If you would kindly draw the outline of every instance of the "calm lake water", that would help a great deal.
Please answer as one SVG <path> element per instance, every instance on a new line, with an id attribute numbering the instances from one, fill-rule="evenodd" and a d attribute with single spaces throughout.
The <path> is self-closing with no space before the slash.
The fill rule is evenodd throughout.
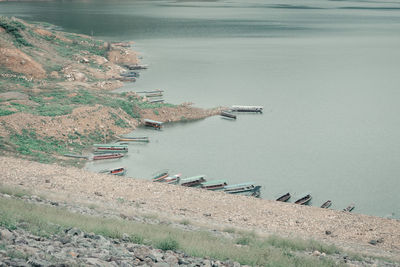
<path id="1" fill-rule="evenodd" d="M 129 176 L 146 178 L 159 169 L 170 169 L 172 174 L 180 172 L 186 177 L 205 173 L 209 179 L 226 179 L 232 184 L 253 180 L 263 186 L 262 198 L 273 199 L 286 192 L 291 192 L 295 197 L 310 191 L 313 197 L 312 205 L 318 206 L 328 199 L 333 200 L 333 209 L 342 209 L 352 202 L 357 206 L 354 212 L 400 218 L 400 141 L 400 1 L 293 0 L 209 1 L 76 1 L 0 3 L 0 14 L 19 17 L 30 20 L 50 22 L 72 32 L 83 33 L 107 40 L 134 40 L 143 57 L 143 62 L 151 66 L 149 70 L 143 71 L 139 81 L 122 89 L 139 91 L 160 88 L 166 90 L 165 99 L 171 103 L 193 102 L 202 107 L 239 104 L 264 106 L 265 112 L 261 115 L 241 114 L 235 122 L 216 117 L 191 123 L 169 124 L 161 131 L 139 129 L 130 135 L 148 135 L 152 141 L 148 144 L 131 144 L 128 156 L 122 160 L 90 163 L 86 167 L 92 171 L 108 167 L 127 166 Z"/>

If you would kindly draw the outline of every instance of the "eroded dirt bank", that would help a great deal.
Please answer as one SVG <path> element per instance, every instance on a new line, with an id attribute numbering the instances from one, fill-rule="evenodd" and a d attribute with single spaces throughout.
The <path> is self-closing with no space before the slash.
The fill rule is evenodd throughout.
<path id="1" fill-rule="evenodd" d="M 1 184 L 21 187 L 47 194 L 52 198 L 74 200 L 78 202 L 92 202 L 118 210 L 127 216 L 131 215 L 138 211 L 153 212 L 167 217 L 186 218 L 201 224 L 206 224 L 212 227 L 227 227 L 232 226 L 256 231 L 261 234 L 277 234 L 282 236 L 297 237 L 308 239 L 312 238 L 321 241 L 335 244 L 342 248 L 359 252 L 400 259 L 400 221 L 370 216 L 296 205 L 292 204 L 225 194 L 171 185 L 158 184 L 143 180 L 92 173 L 75 168 L 67 168 L 54 165 L 48 165 L 6 157 L 0 157 Z M 116 202 L 120 198 L 138 205 L 134 206 Z M 370 240 L 380 240 L 375 246 L 370 244 Z"/>

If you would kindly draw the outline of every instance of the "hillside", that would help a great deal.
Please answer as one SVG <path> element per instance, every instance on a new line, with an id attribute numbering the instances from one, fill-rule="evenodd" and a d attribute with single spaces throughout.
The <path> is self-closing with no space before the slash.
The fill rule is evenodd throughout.
<path id="1" fill-rule="evenodd" d="M 128 43 L 109 43 L 94 39 L 88 36 L 59 31 L 55 26 L 43 23 L 29 23 L 13 18 L 0 17 L 0 154 L 15 155 L 42 162 L 60 162 L 71 165 L 82 164 L 79 160 L 66 159 L 60 156 L 67 152 L 80 153 L 95 143 L 111 141 L 115 136 L 130 132 L 142 123 L 142 118 L 149 118 L 167 122 L 172 121 L 200 119 L 218 113 L 220 109 L 208 110 L 193 107 L 189 104 L 178 105 L 159 103 L 151 103 L 145 98 L 133 92 L 117 94 L 111 91 L 121 87 L 125 78 L 119 74 L 126 72 L 125 65 L 134 65 L 140 63 L 137 56 Z"/>

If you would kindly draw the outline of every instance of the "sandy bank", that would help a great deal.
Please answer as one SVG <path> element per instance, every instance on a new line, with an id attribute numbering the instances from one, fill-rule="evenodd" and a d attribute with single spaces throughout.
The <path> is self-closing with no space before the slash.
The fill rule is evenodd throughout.
<path id="1" fill-rule="evenodd" d="M 211 225 L 211 227 L 238 227 L 250 230 L 255 230 L 261 234 L 275 234 L 292 237 L 311 238 L 329 243 L 333 243 L 343 248 L 365 253 L 400 258 L 400 221 L 396 220 L 310 207 L 259 199 L 230 195 L 171 185 L 160 184 L 142 180 L 98 174 L 74 168 L 67 168 L 54 165 L 47 165 L 12 158 L 0 157 L 1 184 L 6 185 L 19 186 L 29 189 L 33 189 L 40 193 L 45 193 L 55 198 L 66 198 L 84 202 L 95 202 L 102 203 L 129 215 L 139 211 L 151 212 L 170 217 L 186 218 L 196 222 Z M 117 198 L 123 198 L 128 203 L 137 203 L 132 205 L 117 202 Z M 369 244 L 369 240 L 382 240 L 379 244 L 373 245 Z M 326 231 L 332 233 L 327 236 Z"/>

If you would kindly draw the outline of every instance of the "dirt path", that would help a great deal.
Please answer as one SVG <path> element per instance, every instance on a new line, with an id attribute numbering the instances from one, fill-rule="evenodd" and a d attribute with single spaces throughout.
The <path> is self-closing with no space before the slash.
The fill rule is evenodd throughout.
<path id="1" fill-rule="evenodd" d="M 234 196 L 221 193 L 170 185 L 159 184 L 143 180 L 92 173 L 87 171 L 74 168 L 67 168 L 54 165 L 48 165 L 11 158 L 0 157 L 0 183 L 4 185 L 19 186 L 47 195 L 51 198 L 74 200 L 78 202 L 95 203 L 118 209 L 123 213 L 146 212 L 174 218 L 185 218 L 197 223 L 219 228 L 232 227 L 237 227 L 256 231 L 261 234 L 275 234 L 292 237 L 311 238 L 329 243 L 333 243 L 344 249 L 348 249 L 358 252 L 400 259 L 400 221 L 396 220 L 330 210 L 239 196 Z M 372 240 L 380 240 L 375 246 L 368 243 Z M 123 199 L 125 203 L 120 203 L 116 199 Z M 327 236 L 326 231 L 332 232 Z"/>

